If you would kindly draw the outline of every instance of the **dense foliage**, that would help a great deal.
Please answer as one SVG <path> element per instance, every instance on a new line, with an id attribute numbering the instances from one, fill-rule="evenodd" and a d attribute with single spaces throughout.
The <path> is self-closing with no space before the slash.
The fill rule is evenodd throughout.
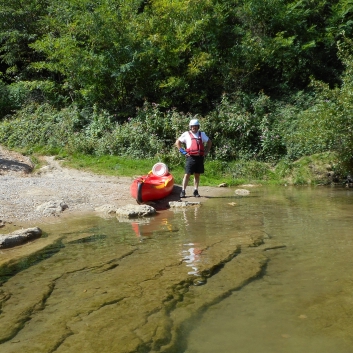
<path id="1" fill-rule="evenodd" d="M 60 151 L 85 153 L 98 155 L 107 154 L 144 158 L 159 156 L 170 163 L 181 163 L 173 146 L 174 140 L 187 127 L 189 119 L 198 114 L 202 127 L 213 140 L 212 159 L 221 161 L 238 160 L 257 160 L 275 163 L 282 159 L 292 160 L 319 152 L 336 151 L 344 162 L 351 162 L 353 145 L 352 130 L 352 68 L 353 4 L 347 0 L 225 0 L 59 0 L 0 0 L 0 133 L 0 143 L 29 150 L 43 148 L 52 153 Z"/>

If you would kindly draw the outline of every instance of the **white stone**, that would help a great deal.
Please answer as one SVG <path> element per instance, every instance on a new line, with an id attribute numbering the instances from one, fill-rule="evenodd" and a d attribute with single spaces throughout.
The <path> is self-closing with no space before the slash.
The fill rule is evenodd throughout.
<path id="1" fill-rule="evenodd" d="M 235 192 L 236 195 L 239 195 L 243 196 L 251 194 L 250 193 L 250 191 L 245 189 L 236 189 Z"/>
<path id="2" fill-rule="evenodd" d="M 96 208 L 95 209 L 96 212 L 98 212 L 106 214 L 111 214 L 116 213 L 117 207 L 113 205 L 109 204 L 105 204 L 105 205 L 100 206 Z"/>
<path id="3" fill-rule="evenodd" d="M 151 216 L 155 214 L 156 214 L 156 210 L 151 206 L 147 205 L 132 205 L 130 204 L 117 209 L 116 212 L 117 216 L 130 218 L 147 217 Z"/>
<path id="4" fill-rule="evenodd" d="M 68 206 L 64 201 L 60 200 L 54 200 L 47 202 L 40 205 L 36 208 L 36 210 L 42 213 L 44 214 L 42 215 L 51 216 L 49 215 L 55 216 L 63 212 L 66 208 L 67 210 Z"/>

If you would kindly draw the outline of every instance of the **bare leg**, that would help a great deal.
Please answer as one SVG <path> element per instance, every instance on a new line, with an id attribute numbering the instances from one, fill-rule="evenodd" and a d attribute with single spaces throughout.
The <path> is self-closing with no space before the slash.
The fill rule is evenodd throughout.
<path id="1" fill-rule="evenodd" d="M 200 178 L 200 174 L 195 173 L 194 176 L 194 186 L 195 190 L 198 190 Z"/>
<path id="2" fill-rule="evenodd" d="M 190 174 L 184 174 L 184 176 L 182 184 L 182 189 L 185 190 L 186 190 L 186 188 L 188 184 L 190 178 Z"/>

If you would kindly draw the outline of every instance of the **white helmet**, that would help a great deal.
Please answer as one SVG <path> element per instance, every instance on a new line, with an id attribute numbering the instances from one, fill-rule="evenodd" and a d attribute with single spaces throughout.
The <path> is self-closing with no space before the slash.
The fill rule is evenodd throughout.
<path id="1" fill-rule="evenodd" d="M 197 125 L 200 126 L 200 124 L 198 120 L 199 119 L 193 119 L 191 120 L 190 121 L 189 126 L 193 126 Z"/>

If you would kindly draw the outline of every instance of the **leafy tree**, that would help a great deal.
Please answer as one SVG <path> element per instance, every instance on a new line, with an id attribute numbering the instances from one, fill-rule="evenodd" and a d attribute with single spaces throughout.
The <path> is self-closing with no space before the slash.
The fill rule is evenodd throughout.
<path id="1" fill-rule="evenodd" d="M 325 83 L 318 81 L 313 81 L 312 84 L 316 93 L 314 104 L 305 110 L 299 112 L 292 123 L 292 130 L 287 130 L 285 138 L 287 145 L 291 147 L 289 152 L 293 158 L 298 158 L 304 155 L 311 155 L 318 152 L 332 151 L 337 153 L 341 161 L 348 165 L 353 163 L 353 133 L 352 129 L 353 123 L 353 102 L 352 98 L 353 84 L 353 55 L 352 48 L 353 40 L 346 38 L 338 44 L 339 54 L 345 66 L 345 71 L 342 78 L 343 82 L 342 86 L 332 89 Z"/>
<path id="2" fill-rule="evenodd" d="M 4 116 L 10 112 L 9 101 L 9 94 L 7 86 L 1 79 L 0 82 L 0 117 L 3 116 Z"/>
<path id="3" fill-rule="evenodd" d="M 350 10 L 348 1 L 344 11 L 338 11 L 340 1 L 238 0 L 193 0 L 189 1 L 179 0 L 103 0 L 95 3 L 90 0 L 32 0 L 22 4 L 22 0 L 16 0 L 9 5 L 4 2 L 1 29 L 1 48 L 2 62 L 13 79 L 49 80 L 55 82 L 58 95 L 67 99 L 55 99 L 67 105 L 73 102 L 83 107 L 97 104 L 117 114 L 119 120 L 134 113 L 136 106 L 142 106 L 144 101 L 155 102 L 166 108 L 176 106 L 179 110 L 206 113 L 214 108 L 214 104 L 220 101 L 224 92 L 244 91 L 257 94 L 261 89 L 267 94 L 279 96 L 289 90 L 303 89 L 308 84 L 310 75 L 333 84 L 338 82 L 340 67 L 336 52 L 334 30 L 327 27 L 335 23 L 346 21 L 347 29 Z"/>
<path id="4" fill-rule="evenodd" d="M 129 92 L 134 83 L 134 78 L 131 72 L 135 63 L 134 33 L 129 30 L 129 24 L 139 3 L 138 1 L 118 1 L 106 0 L 98 2 L 93 2 L 89 0 L 77 0 L 63 1 L 51 0 L 47 15 L 42 21 L 42 26 L 48 28 L 47 33 L 35 42 L 31 47 L 45 56 L 46 60 L 32 64 L 36 70 L 46 70 L 62 75 L 62 89 L 66 92 L 71 101 L 83 105 L 90 106 L 95 103 L 100 103 L 112 110 L 123 110 L 125 106 L 129 104 Z"/>
<path id="5" fill-rule="evenodd" d="M 18 0 L 0 0 L 0 70 L 4 73 L 4 77 L 8 82 L 28 79 L 33 78 L 34 74 L 30 69 L 30 64 L 39 58 L 38 53 L 29 47 L 29 44 L 32 43 L 40 37 L 44 30 L 40 27 L 38 22 L 41 17 L 45 14 L 48 0 L 32 0 L 28 1 Z"/>
<path id="6" fill-rule="evenodd" d="M 332 6 L 338 1 L 318 1 L 258 0 L 245 0 L 236 10 L 240 24 L 236 29 L 238 33 L 240 27 L 243 32 L 242 40 L 234 47 L 234 51 L 241 51 L 241 64 L 237 67 L 244 67 L 244 73 L 241 87 L 253 91 L 264 89 L 266 93 L 274 95 L 305 88 L 310 81 L 310 75 L 333 84 L 338 82 L 341 67 L 336 55 L 335 40 L 327 35 L 327 28 L 332 10 Z"/>

